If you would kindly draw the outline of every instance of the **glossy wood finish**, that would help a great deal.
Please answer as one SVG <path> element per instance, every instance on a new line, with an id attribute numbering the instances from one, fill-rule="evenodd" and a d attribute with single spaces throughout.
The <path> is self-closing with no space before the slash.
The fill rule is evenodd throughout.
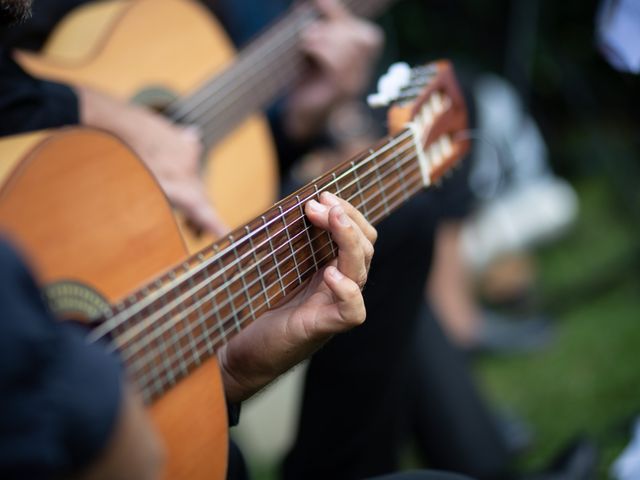
<path id="1" fill-rule="evenodd" d="M 6 179 L 13 171 L 20 161 L 41 142 L 51 135 L 51 132 L 45 131 L 39 131 L 25 134 L 2 138 L 0 141 L 0 186 L 4 183 Z"/>
<path id="2" fill-rule="evenodd" d="M 353 160 L 343 163 L 197 255 L 187 258 L 165 198 L 149 174 L 120 143 L 99 132 L 67 131 L 49 138 L 13 170 L 0 193 L 0 224 L 27 253 L 44 284 L 61 278 L 85 282 L 101 293 L 113 304 L 107 324 L 92 331 L 98 339 L 108 334 L 120 350 L 132 380 L 149 401 L 155 399 L 152 411 L 169 445 L 171 463 L 167 478 L 196 478 L 212 465 L 223 465 L 224 458 L 207 462 L 212 451 L 224 451 L 226 426 L 209 420 L 210 407 L 224 419 L 222 394 L 210 389 L 209 379 L 215 377 L 215 347 L 230 339 L 267 310 L 299 287 L 337 254 L 329 235 L 310 226 L 303 214 L 304 203 L 326 189 L 353 203 L 373 225 L 382 220 L 453 165 L 467 149 L 468 141 L 454 140 L 466 127 L 466 114 L 449 63 L 435 65 L 435 78 L 417 82 L 422 93 L 411 102 L 413 124 Z M 161 272 L 163 265 L 177 264 L 173 270 Z M 210 345 L 204 350 L 196 343 L 201 340 Z"/>
<path id="3" fill-rule="evenodd" d="M 224 31 L 203 7 L 190 0 L 141 0 L 126 2 L 115 0 L 113 4 L 100 2 L 94 7 L 85 7 L 60 25 L 41 55 L 19 51 L 17 58 L 21 65 L 35 75 L 74 84 L 90 86 L 124 100 L 131 100 L 145 90 L 158 89 L 181 97 L 196 89 L 200 84 L 225 68 L 234 57 L 234 50 Z M 248 220 L 272 204 L 277 195 L 278 177 L 276 156 L 266 121 L 260 116 L 255 115 L 246 120 L 232 133 L 207 153 L 203 177 L 212 200 L 229 226 L 236 226 Z M 187 238 L 192 251 L 204 244 L 206 239 Z M 93 31 L 82 43 L 83 47 L 78 47 L 78 37 Z"/>
<path id="4" fill-rule="evenodd" d="M 11 173 L 0 191 L 0 231 L 22 251 L 33 267 L 39 280 L 44 284 L 61 280 L 76 280 L 92 287 L 113 304 L 134 290 L 165 271 L 167 267 L 185 260 L 187 252 L 165 197 L 151 175 L 129 150 L 112 137 L 97 131 L 67 130 L 51 136 L 25 157 Z M 225 400 L 215 359 L 210 359 L 150 407 L 151 415 L 165 442 L 168 452 L 167 479 L 224 479 L 227 454 L 227 428 Z"/>

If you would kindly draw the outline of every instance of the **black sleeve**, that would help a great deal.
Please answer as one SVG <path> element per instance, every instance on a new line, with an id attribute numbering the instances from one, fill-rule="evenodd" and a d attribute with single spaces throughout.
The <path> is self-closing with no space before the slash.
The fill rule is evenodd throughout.
<path id="1" fill-rule="evenodd" d="M 87 465 L 102 451 L 111 435 L 120 408 L 122 392 L 122 372 L 118 361 L 105 353 L 101 345 L 90 345 L 85 342 L 84 335 L 79 328 L 56 321 L 48 310 L 34 281 L 23 263 L 5 243 L 0 242 L 0 393 L 0 478 L 62 478 Z"/>
<path id="2" fill-rule="evenodd" d="M 33 78 L 25 72 L 12 60 L 7 51 L 0 48 L 0 136 L 69 125 L 79 123 L 78 99 L 74 91 L 69 87 L 56 83 Z"/>

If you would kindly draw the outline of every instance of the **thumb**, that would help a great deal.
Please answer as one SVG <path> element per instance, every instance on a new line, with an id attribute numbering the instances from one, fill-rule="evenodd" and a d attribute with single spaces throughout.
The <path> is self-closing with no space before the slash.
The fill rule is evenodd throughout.
<path id="1" fill-rule="evenodd" d="M 230 229 L 211 205 L 207 204 L 204 204 L 186 213 L 190 216 L 191 220 L 199 226 L 217 237 L 221 237 L 230 231 Z"/>
<path id="2" fill-rule="evenodd" d="M 214 208 L 206 194 L 201 188 L 192 188 L 188 190 L 176 190 L 173 200 L 176 205 L 195 225 L 216 236 L 221 236 L 227 233 L 230 229 L 224 222 L 218 213 Z"/>

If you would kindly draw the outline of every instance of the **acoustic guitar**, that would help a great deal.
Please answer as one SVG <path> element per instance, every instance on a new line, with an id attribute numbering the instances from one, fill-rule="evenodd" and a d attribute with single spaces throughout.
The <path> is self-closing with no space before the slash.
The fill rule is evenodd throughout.
<path id="1" fill-rule="evenodd" d="M 81 129 L 64 130 L 42 142 L 17 165 L 0 191 L 0 232 L 14 243 L 29 260 L 51 306 L 63 318 L 76 318 L 91 321 L 90 341 L 105 340 L 111 349 L 117 349 L 132 383 L 139 389 L 168 451 L 165 479 L 224 479 L 227 444 L 226 408 L 215 356 L 217 348 L 234 337 L 269 308 L 294 292 L 337 254 L 329 234 L 310 225 L 303 212 L 304 204 L 326 189 L 351 202 L 375 225 L 424 188 L 438 180 L 469 148 L 461 133 L 466 126 L 466 110 L 449 62 L 443 61 L 411 70 L 384 98 L 395 100 L 389 111 L 390 136 L 368 151 L 334 169 L 283 200 L 252 221 L 190 257 L 163 193 L 142 163 L 122 143 L 104 132 Z"/>
<path id="2" fill-rule="evenodd" d="M 91 3 L 74 10 L 58 25 L 41 53 L 18 52 L 15 59 L 33 75 L 72 84 L 90 86 L 118 98 L 161 110 L 176 123 L 197 125 L 201 128 L 206 152 L 203 160 L 202 173 L 207 191 L 226 223 L 234 227 L 250 219 L 275 201 L 278 188 L 277 160 L 268 125 L 261 115 L 252 115 L 267 106 L 299 77 L 306 67 L 306 60 L 296 45 L 300 31 L 318 18 L 318 14 L 309 2 L 299 4 L 260 35 L 235 57 L 234 49 L 224 30 L 206 8 L 193 0 L 111 0 Z M 16 161 L 47 134 L 38 133 L 32 137 L 23 137 L 0 146 L 5 161 Z M 344 4 L 359 16 L 373 16 L 392 0 L 345 0 Z M 188 244 L 203 246 L 188 228 L 183 228 Z"/>

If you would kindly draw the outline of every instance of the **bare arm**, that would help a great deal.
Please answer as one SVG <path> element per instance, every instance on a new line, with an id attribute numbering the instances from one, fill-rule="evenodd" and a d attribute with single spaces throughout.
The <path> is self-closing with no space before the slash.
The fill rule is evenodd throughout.
<path id="1" fill-rule="evenodd" d="M 337 260 L 316 274 L 303 290 L 284 304 L 262 316 L 218 352 L 227 398 L 232 402 L 242 401 L 262 388 L 281 374 L 312 354 L 336 333 L 344 332 L 364 322 L 366 314 L 361 289 L 366 280 L 377 234 L 375 230 L 356 209 L 346 202 L 328 193 L 322 193 L 320 203 L 312 201 L 306 204 L 306 214 L 313 224 L 330 232 L 339 249 Z"/>

